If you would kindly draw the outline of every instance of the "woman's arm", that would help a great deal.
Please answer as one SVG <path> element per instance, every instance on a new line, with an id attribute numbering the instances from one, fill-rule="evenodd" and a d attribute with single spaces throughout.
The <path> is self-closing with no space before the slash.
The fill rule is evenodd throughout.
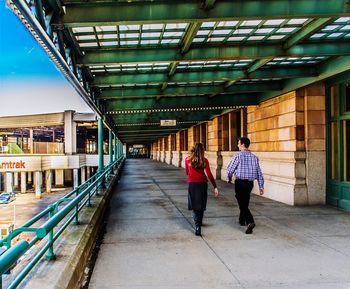
<path id="1" fill-rule="evenodd" d="M 205 172 L 208 178 L 212 184 L 214 188 L 217 188 L 217 186 L 214 178 L 211 171 L 209 163 L 207 159 L 205 159 Z"/>
<path id="2" fill-rule="evenodd" d="M 189 173 L 189 167 L 188 163 L 189 161 L 186 157 L 185 162 L 185 170 L 187 176 Z"/>

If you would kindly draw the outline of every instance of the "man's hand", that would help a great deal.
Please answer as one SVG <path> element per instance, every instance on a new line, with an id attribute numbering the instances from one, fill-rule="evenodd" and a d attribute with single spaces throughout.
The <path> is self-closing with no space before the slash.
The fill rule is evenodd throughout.
<path id="1" fill-rule="evenodd" d="M 261 195 L 265 194 L 264 193 L 264 189 L 263 188 L 259 189 L 260 196 Z"/>
<path id="2" fill-rule="evenodd" d="M 216 198 L 217 196 L 218 198 L 219 194 L 218 188 L 214 188 L 214 194 Z"/>
<path id="3" fill-rule="evenodd" d="M 232 178 L 228 178 L 227 181 L 227 183 L 232 183 Z"/>

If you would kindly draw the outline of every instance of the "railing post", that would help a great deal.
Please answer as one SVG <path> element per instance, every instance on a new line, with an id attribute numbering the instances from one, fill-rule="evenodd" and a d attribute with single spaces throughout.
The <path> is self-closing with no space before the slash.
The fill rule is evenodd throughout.
<path id="1" fill-rule="evenodd" d="M 79 223 L 78 217 L 79 209 L 79 203 L 77 203 L 77 205 L 75 207 L 75 220 L 73 222 L 74 225 L 78 225 Z M 79 195 L 79 191 L 81 190 L 77 189 L 76 190 L 76 196 L 77 196 Z"/>
<path id="2" fill-rule="evenodd" d="M 48 260 L 54 260 L 56 259 L 56 255 L 54 254 L 53 247 L 53 242 L 54 244 L 53 237 L 53 228 L 49 233 L 49 240 L 50 246 L 47 253 L 45 258 Z M 55 213 L 55 209 L 54 206 L 51 206 L 51 209 L 49 213 L 49 218 L 51 218 L 53 217 Z"/>
<path id="3" fill-rule="evenodd" d="M 115 133 L 114 136 L 114 162 L 117 158 L 117 142 L 116 144 L 117 140 Z"/>
<path id="4" fill-rule="evenodd" d="M 99 175 L 103 172 L 104 168 L 104 161 L 103 142 L 103 122 L 102 118 L 99 118 L 98 121 L 98 155 L 99 159 L 98 174 Z M 104 182 L 101 178 L 101 182 L 99 183 L 99 187 L 103 188 L 104 184 Z"/>
<path id="5" fill-rule="evenodd" d="M 89 190 L 88 193 L 88 200 L 87 207 L 91 207 L 91 190 Z M 89 180 L 87 186 L 91 185 L 90 184 L 90 181 Z"/>
<path id="6" fill-rule="evenodd" d="M 109 159 L 110 159 L 109 161 L 110 165 L 113 161 L 113 149 L 112 140 L 113 142 L 112 136 L 112 132 L 113 131 L 109 130 Z"/>

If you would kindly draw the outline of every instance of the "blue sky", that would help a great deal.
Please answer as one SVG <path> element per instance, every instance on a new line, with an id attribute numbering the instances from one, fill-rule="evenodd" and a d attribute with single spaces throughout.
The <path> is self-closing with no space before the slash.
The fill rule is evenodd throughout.
<path id="1" fill-rule="evenodd" d="M 46 53 L 29 32 L 6 5 L 5 0 L 0 0 L 0 99 L 1 103 L 0 108 L 0 116 L 11 115 L 57 112 L 68 110 L 75 110 L 81 112 L 91 111 L 84 102 L 61 73 L 55 66 Z M 22 104 L 21 106 L 13 105 L 18 103 Z"/>
<path id="2" fill-rule="evenodd" d="M 0 53 L 1 57 L 0 72 L 0 77 L 16 77 L 29 76 L 62 77 L 54 65 L 48 58 L 46 54 L 29 32 L 12 12 L 5 4 L 5 0 L 0 0 Z"/>

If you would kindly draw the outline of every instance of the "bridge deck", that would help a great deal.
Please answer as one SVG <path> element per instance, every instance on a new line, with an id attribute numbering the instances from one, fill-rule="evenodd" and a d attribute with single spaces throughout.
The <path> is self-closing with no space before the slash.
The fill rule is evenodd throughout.
<path id="1" fill-rule="evenodd" d="M 246 235 L 238 223 L 238 208 L 233 193 L 233 186 L 220 181 L 218 185 L 222 194 L 217 200 L 210 194 L 204 220 L 203 237 L 196 237 L 193 233 L 193 224 L 191 212 L 187 210 L 187 186 L 183 170 L 166 164 L 144 159 L 127 159 L 119 185 L 115 189 L 105 236 L 98 256 L 89 287 L 93 289 L 122 288 L 150 288 L 154 289 L 187 288 L 204 289 L 263 288 L 350 288 L 350 277 L 348 269 L 350 265 L 350 214 L 326 206 L 304 207 L 293 207 L 257 196 L 252 197 L 251 206 L 257 225 L 252 235 Z"/>

